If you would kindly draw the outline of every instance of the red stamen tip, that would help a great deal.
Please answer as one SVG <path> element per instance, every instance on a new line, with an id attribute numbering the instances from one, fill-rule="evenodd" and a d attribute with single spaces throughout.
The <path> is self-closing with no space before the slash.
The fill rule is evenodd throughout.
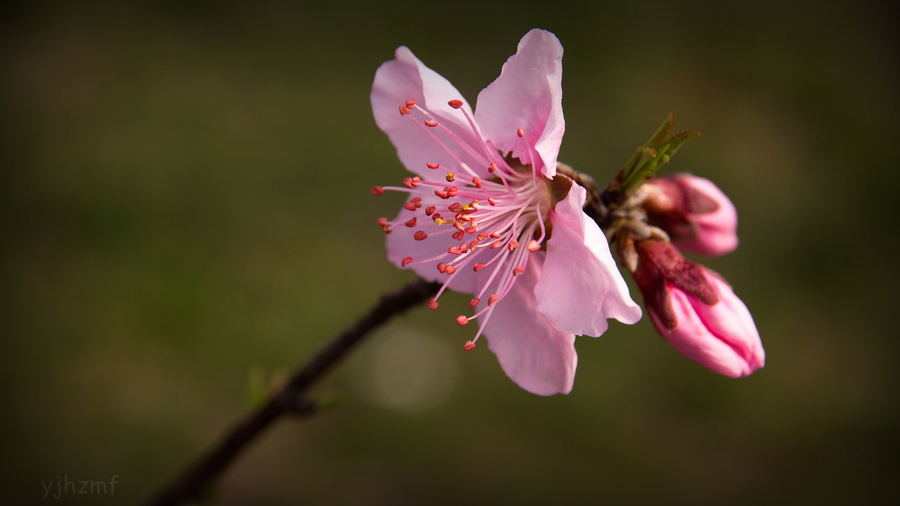
<path id="1" fill-rule="evenodd" d="M 405 105 L 410 108 L 416 105 L 416 100 L 412 99 L 408 99 L 405 101 Z"/>
<path id="2" fill-rule="evenodd" d="M 486 267 L 484 263 L 476 263 L 473 267 L 474 272 L 477 272 Z"/>
<path id="3" fill-rule="evenodd" d="M 479 177 L 478 176 L 474 176 L 473 179 L 473 183 L 476 187 L 480 188 L 482 187 L 482 183 Z"/>
<path id="4" fill-rule="evenodd" d="M 425 120 L 424 122 L 427 126 L 432 127 L 436 127 L 438 124 L 439 123 L 435 120 Z"/>
<path id="5" fill-rule="evenodd" d="M 449 197 L 448 193 L 444 191 L 440 190 L 435 190 L 434 193 L 437 196 L 443 199 L 448 199 Z"/>
<path id="6" fill-rule="evenodd" d="M 517 130 L 517 135 L 520 137 L 524 137 L 524 133 L 522 129 L 520 128 L 518 129 Z"/>
<path id="7" fill-rule="evenodd" d="M 502 241 L 495 241 L 495 242 L 491 244 L 490 249 L 496 249 L 502 246 Z"/>
<path id="8" fill-rule="evenodd" d="M 371 194 L 374 195 L 380 195 L 384 194 L 384 190 L 382 187 L 378 186 L 374 186 L 371 190 Z"/>
<path id="9" fill-rule="evenodd" d="M 444 273 L 446 271 L 446 267 L 444 263 L 445 262 L 439 262 L 441 263 L 437 264 L 437 269 L 440 273 Z"/>
<path id="10" fill-rule="evenodd" d="M 456 240 L 462 240 L 465 234 L 463 231 L 459 231 L 455 233 L 451 236 Z"/>
<path id="11" fill-rule="evenodd" d="M 446 274 L 451 275 L 456 272 L 456 268 L 452 266 L 446 266 Z"/>
<path id="12" fill-rule="evenodd" d="M 428 305 L 431 310 L 436 310 L 439 306 L 439 305 L 434 298 L 431 298 Z"/>
<path id="13" fill-rule="evenodd" d="M 423 240 L 427 238 L 427 234 L 424 231 L 420 230 L 414 234 L 414 239 L 418 241 L 419 241 Z"/>
<path id="14" fill-rule="evenodd" d="M 480 301 L 480 298 L 474 298 L 470 300 L 469 305 L 470 308 L 474 308 Z"/>
<path id="15" fill-rule="evenodd" d="M 402 180 L 404 186 L 408 188 L 414 188 L 413 181 L 411 177 L 407 177 Z"/>
<path id="16" fill-rule="evenodd" d="M 459 109 L 463 104 L 464 103 L 460 100 L 454 99 L 455 100 L 450 100 L 448 103 L 449 106 L 455 109 Z"/>
<path id="17" fill-rule="evenodd" d="M 401 115 L 401 116 L 410 114 L 411 112 L 409 108 L 404 104 L 399 105 L 399 111 Z"/>
<path id="18" fill-rule="evenodd" d="M 527 249 L 531 252 L 535 252 L 539 250 L 540 250 L 540 245 L 536 240 L 532 240 L 527 244 Z"/>
<path id="19" fill-rule="evenodd" d="M 409 201 L 404 204 L 404 208 L 411 211 L 415 211 L 416 207 L 416 203 L 411 201 Z"/>
<path id="20" fill-rule="evenodd" d="M 401 267 L 404 267 L 412 262 L 414 260 L 410 257 L 406 257 L 401 260 Z"/>
<path id="21" fill-rule="evenodd" d="M 474 349 L 475 349 L 476 345 L 473 341 L 469 340 L 464 345 L 464 350 L 466 351 L 470 351 Z"/>
<path id="22" fill-rule="evenodd" d="M 439 168 L 440 165 L 436 163 L 429 163 L 431 162 L 425 164 L 430 169 L 435 169 Z"/>
<path id="23" fill-rule="evenodd" d="M 488 168 L 489 173 L 495 173 L 498 168 L 496 163 L 494 162 L 492 162 Z"/>
<path id="24" fill-rule="evenodd" d="M 492 294 L 489 298 L 488 302 L 488 306 L 493 306 L 499 299 L 499 298 L 496 294 Z"/>
<path id="25" fill-rule="evenodd" d="M 418 218 L 414 217 L 404 223 L 406 226 L 410 228 L 414 227 L 416 224 L 417 219 Z"/>
<path id="26" fill-rule="evenodd" d="M 514 251 L 515 249 L 519 247 L 519 243 L 515 240 L 511 240 L 508 246 L 510 252 Z"/>
<path id="27" fill-rule="evenodd" d="M 469 320 L 466 316 L 462 315 L 459 315 L 456 320 L 459 325 L 465 325 L 467 324 Z"/>
<path id="28" fill-rule="evenodd" d="M 462 252 L 458 247 L 454 246 L 448 249 L 448 252 L 449 254 L 460 255 Z"/>
<path id="29" fill-rule="evenodd" d="M 516 276 L 517 276 L 523 273 L 524 271 L 524 267 L 520 266 L 517 266 L 513 271 L 513 275 Z"/>
<path id="30" fill-rule="evenodd" d="M 425 212 L 426 216 L 430 216 L 435 212 L 436 208 L 435 206 L 428 206 L 427 208 L 426 206 Z"/>
<path id="31" fill-rule="evenodd" d="M 491 206 L 495 206 L 496 204 L 495 200 L 493 198 L 489 197 L 488 200 Z"/>
<path id="32" fill-rule="evenodd" d="M 378 226 L 383 228 L 388 226 L 388 219 L 385 217 L 379 217 L 377 221 Z"/>

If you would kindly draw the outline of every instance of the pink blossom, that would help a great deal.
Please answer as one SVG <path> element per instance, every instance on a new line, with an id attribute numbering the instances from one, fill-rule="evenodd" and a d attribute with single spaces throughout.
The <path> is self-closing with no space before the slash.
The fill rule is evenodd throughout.
<path id="1" fill-rule="evenodd" d="M 726 254 L 734 250 L 738 245 L 737 228 L 737 213 L 735 207 L 728 197 L 713 183 L 707 179 L 687 174 L 677 174 L 652 180 L 646 183 L 641 190 L 648 195 L 644 205 L 650 224 L 659 227 L 667 232 L 675 245 L 682 249 L 713 256 Z"/>
<path id="2" fill-rule="evenodd" d="M 469 305 L 474 314 L 455 318 L 461 326 L 477 317 L 480 327 L 465 349 L 472 349 L 483 332 L 506 374 L 523 389 L 543 396 L 571 391 L 577 360 L 574 345 L 575 335 L 600 336 L 607 328 L 607 317 L 631 324 L 640 319 L 641 311 L 631 298 L 598 226 L 582 210 L 587 191 L 557 169 L 557 158 L 564 130 L 561 81 L 562 46 L 552 33 L 536 29 L 523 36 L 516 53 L 504 65 L 500 76 L 479 94 L 475 113 L 449 81 L 422 64 L 406 46 L 396 49 L 395 59 L 384 63 L 377 72 L 370 97 L 377 125 L 389 136 L 403 165 L 416 176 L 405 178 L 403 186 L 372 189 L 375 195 L 387 190 L 406 192 L 411 196 L 395 219 L 378 221 L 387 234 L 388 260 L 444 285 L 429 305 L 434 310 L 446 288 L 474 295 Z"/>
<path id="3" fill-rule="evenodd" d="M 716 274 L 702 266 L 686 260 L 672 243 L 646 239 L 635 244 L 639 260 L 634 276 L 654 325 L 662 337 L 688 358 L 718 373 L 732 377 L 746 376 L 765 365 L 765 356 L 760 337 L 750 312 L 725 281 Z"/>

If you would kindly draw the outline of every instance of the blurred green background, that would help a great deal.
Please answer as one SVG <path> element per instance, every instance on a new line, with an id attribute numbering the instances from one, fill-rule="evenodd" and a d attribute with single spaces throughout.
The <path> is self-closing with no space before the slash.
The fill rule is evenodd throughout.
<path id="1" fill-rule="evenodd" d="M 530 395 L 509 382 L 486 347 L 463 353 L 473 328 L 454 324 L 469 297 L 452 295 L 435 314 L 421 307 L 378 331 L 314 391 L 317 398 L 341 394 L 346 404 L 304 422 L 282 421 L 260 438 L 225 475 L 217 504 L 563 504 L 597 502 L 620 504 L 863 504 L 895 493 L 898 445 L 898 335 L 888 318 L 897 311 L 897 242 L 886 219 L 897 200 L 898 15 L 892 2 L 584 2 L 322 3 L 306 7 L 284 2 L 169 2 L 95 3 L 44 2 L 2 8 L 0 42 L 2 157 L 0 279 L 0 390 L 3 404 L 0 497 L 5 504 L 45 503 L 42 481 L 119 479 L 114 496 L 66 495 L 58 503 L 137 503 L 181 471 L 246 412 L 249 383 L 287 374 L 385 294 L 411 278 L 387 262 L 376 218 L 399 210 L 403 196 L 370 197 L 369 188 L 406 176 L 387 138 L 374 126 L 368 96 L 375 70 L 401 44 L 456 85 L 472 104 L 531 27 L 553 30 L 565 47 L 563 86 L 567 130 L 560 159 L 603 182 L 674 111 L 677 127 L 701 131 L 664 170 L 687 171 L 712 179 L 733 199 L 739 211 L 741 246 L 733 255 L 703 261 L 727 277 L 755 316 L 767 353 L 767 366 L 746 380 L 722 378 L 685 359 L 660 339 L 646 319 L 633 327 L 615 324 L 600 339 L 578 338 L 579 368 L 572 394 L 547 398 Z"/>

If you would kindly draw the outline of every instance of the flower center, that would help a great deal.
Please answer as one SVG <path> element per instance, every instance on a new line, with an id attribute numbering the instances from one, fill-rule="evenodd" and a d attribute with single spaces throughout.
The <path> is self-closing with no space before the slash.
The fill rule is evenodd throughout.
<path id="1" fill-rule="evenodd" d="M 451 282 L 466 268 L 476 272 L 486 269 L 480 291 L 470 300 L 469 307 L 476 308 L 486 294 L 487 300 L 472 316 L 461 315 L 455 319 L 460 326 L 483 315 L 476 337 L 463 345 L 466 350 L 473 349 L 497 303 L 503 300 L 513 287 L 518 276 L 524 272 L 531 254 L 537 252 L 548 235 L 547 214 L 555 203 L 546 177 L 538 173 L 535 163 L 535 152 L 519 128 L 517 134 L 529 155 L 526 166 L 511 159 L 504 159 L 490 140 L 483 139 L 474 122 L 457 99 L 448 103 L 464 116 L 476 140 L 475 145 L 463 139 L 438 121 L 433 115 L 410 99 L 399 106 L 400 114 L 412 121 L 439 146 L 444 155 L 426 164 L 435 177 L 406 177 L 401 187 L 374 187 L 371 193 L 379 195 L 388 190 L 410 193 L 410 198 L 403 207 L 411 213 L 401 213 L 402 218 L 395 221 L 379 218 L 378 223 L 386 233 L 410 233 L 415 241 L 429 241 L 428 247 L 417 248 L 412 242 L 401 261 L 401 266 L 433 264 L 438 272 L 448 276 L 436 296 L 428 302 L 433 311 L 439 306 L 437 301 Z M 483 165 L 489 175 L 484 179 L 458 157 L 457 151 L 451 150 L 442 138 L 446 139 Z M 489 287 L 495 287 L 494 293 L 486 293 Z M 436 255 L 432 242 L 439 245 Z M 425 250 L 432 253 L 420 258 Z M 445 134 L 438 138 L 437 132 Z"/>

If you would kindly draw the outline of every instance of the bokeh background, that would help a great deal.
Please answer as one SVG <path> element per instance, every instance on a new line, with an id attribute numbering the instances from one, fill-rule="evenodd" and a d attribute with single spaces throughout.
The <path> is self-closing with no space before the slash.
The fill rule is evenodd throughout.
<path id="1" fill-rule="evenodd" d="M 436 313 L 421 307 L 379 331 L 314 390 L 315 399 L 345 399 L 342 405 L 304 421 L 281 421 L 250 448 L 222 479 L 216 504 L 723 504 L 862 504 L 896 494 L 898 431 L 897 237 L 888 219 L 897 204 L 898 16 L 893 2 L 402 2 L 390 4 L 334 1 L 308 6 L 284 2 L 43 2 L 3 7 L 0 16 L 0 142 L 3 168 L 0 183 L 0 390 L 3 404 L 0 500 L 7 504 L 45 503 L 43 482 L 119 479 L 114 496 L 62 496 L 61 503 L 139 503 L 177 474 L 246 413 L 260 384 L 277 383 L 384 294 L 406 284 L 411 275 L 388 264 L 375 218 L 397 212 L 402 195 L 369 196 L 371 186 L 399 181 L 406 173 L 371 117 L 368 95 L 375 69 L 402 44 L 451 81 L 471 101 L 494 78 L 522 35 L 535 26 L 553 30 L 565 46 L 563 86 L 567 128 L 560 159 L 602 181 L 609 178 L 671 111 L 677 127 L 699 130 L 665 169 L 710 177 L 739 208 L 741 247 L 732 255 L 703 261 L 727 277 L 754 314 L 767 351 L 767 367 L 741 381 L 720 377 L 678 355 L 643 321 L 632 327 L 614 323 L 602 338 L 578 338 L 579 368 L 572 394 L 547 398 L 530 395 L 509 382 L 486 347 L 463 353 L 472 330 L 454 324 L 469 297 L 450 296 Z"/>

